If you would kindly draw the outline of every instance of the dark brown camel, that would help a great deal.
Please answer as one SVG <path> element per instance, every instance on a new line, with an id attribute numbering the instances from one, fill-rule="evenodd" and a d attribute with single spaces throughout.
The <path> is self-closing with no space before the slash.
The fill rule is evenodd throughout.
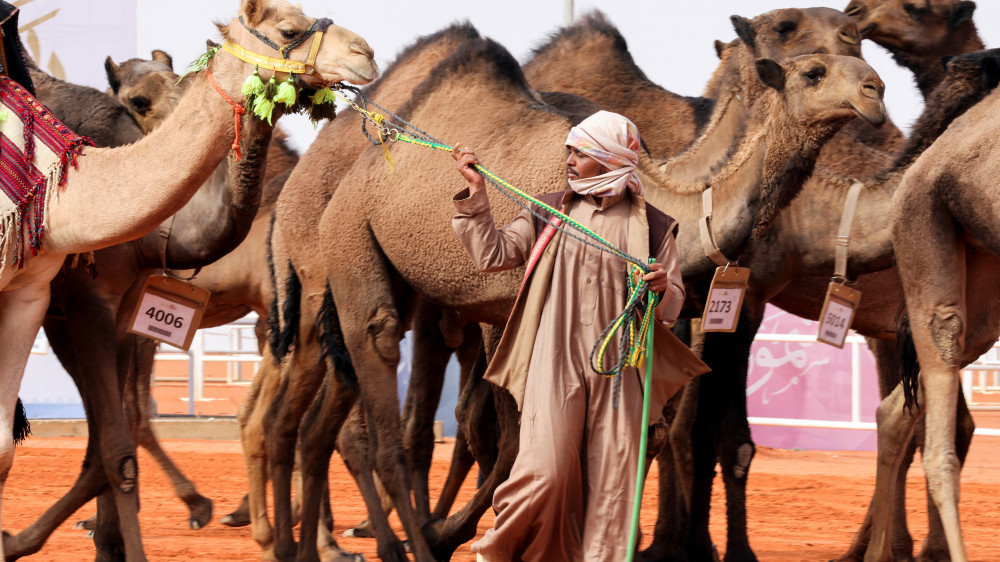
<path id="1" fill-rule="evenodd" d="M 398 293 L 389 287 L 399 289 L 387 264 L 418 292 L 436 305 L 444 304 L 471 319 L 502 324 L 516 287 L 516 275 L 474 275 L 448 226 L 448 188 L 439 185 L 440 168 L 431 155 L 398 143 L 395 149 L 397 168 L 392 177 L 385 176 L 369 150 L 340 183 L 322 222 L 323 237 L 338 244 L 324 244 L 331 286 L 346 344 L 358 373 L 369 423 L 376 428 L 378 471 L 400 510 L 409 503 L 404 487 L 406 468 L 397 462 L 398 420 L 396 398 L 385 393 L 373 397 L 371 388 L 384 388 L 394 372 L 399 331 L 409 313 L 406 292 Z M 546 108 L 527 88 L 515 64 L 488 42 L 470 41 L 455 58 L 442 64 L 401 113 L 419 124 L 433 123 L 436 135 L 464 138 L 470 144 L 524 151 L 520 157 L 505 152 L 505 160 L 518 162 L 508 172 L 515 184 L 535 186 L 549 182 L 560 186 L 561 137 L 573 121 L 549 108 L 539 115 L 534 108 Z M 794 126 L 775 131 L 759 120 L 782 119 L 782 111 L 771 105 L 776 97 L 805 95 L 799 81 L 817 59 L 806 57 L 789 63 L 787 88 L 766 95 L 742 143 L 716 180 L 727 208 L 717 215 L 719 221 L 738 220 L 727 213 L 746 208 L 745 192 L 737 186 L 783 158 L 776 155 L 764 165 L 755 149 L 765 129 L 775 132 L 768 146 L 789 148 L 777 139 L 782 134 L 804 134 Z M 819 145 L 842 125 L 848 115 L 840 112 L 833 122 L 826 122 L 828 105 L 803 104 L 826 116 L 807 129 L 817 140 L 798 139 L 794 144 L 806 152 L 788 172 L 775 177 L 774 191 L 764 187 L 766 204 L 756 224 L 763 227 L 784 198 L 795 191 L 806 168 L 810 169 Z M 424 528 L 436 538 L 461 532 L 435 550 L 442 557 L 467 538 L 469 514 L 473 523 L 487 506 L 496 483 L 505 477 L 511 450 L 505 446 L 502 456 L 475 499 L 456 521 Z M 669 195 L 671 188 L 652 189 L 650 199 L 675 214 L 695 216 L 700 208 L 699 187 L 690 186 L 685 195 Z M 682 230 L 679 244 L 689 277 L 712 269 L 698 247 L 690 244 L 692 232 Z M 413 208 L 413 204 L 430 206 L 413 215 L 407 234 L 410 244 L 395 239 L 387 222 L 389 213 L 400 213 L 399 204 Z M 496 111 L 466 113 L 450 99 L 460 91 L 456 83 L 477 85 L 477 98 Z M 719 230 L 727 235 L 722 245 L 732 250 L 743 244 L 753 228 L 752 221 Z M 868 68 L 862 61 L 831 56 L 829 70 L 838 93 L 845 68 Z M 501 393 L 501 425 L 511 423 L 508 399 Z M 496 213 L 500 222 L 512 214 L 512 203 L 500 202 Z M 532 123 L 532 135 L 518 135 L 516 143 L 503 139 Z M 879 82 L 865 82 L 874 97 L 866 98 L 877 105 Z M 400 193 L 397 180 L 407 184 L 406 197 L 392 198 L 388 193 Z M 445 118 L 438 107 L 445 103 L 458 108 Z M 357 239 L 362 232 L 378 233 L 378 246 L 370 239 Z M 852 95 L 862 95 L 856 76 L 850 80 Z M 650 167 L 651 183 L 668 181 Z M 364 186 L 366 195 L 359 199 L 351 186 Z M 366 286 L 362 301 L 350 288 Z M 428 257 L 447 253 L 434 267 Z M 350 256 L 384 255 L 386 259 L 354 258 Z M 334 268 L 334 263 L 353 263 L 352 267 Z M 656 202 L 653 194 L 673 199 Z M 513 438 L 508 424 L 503 439 Z M 551 147 L 538 144 L 551 137 Z M 411 261 L 419 254 L 423 264 Z M 760 63 L 778 69 L 777 63 Z M 421 269 L 433 267 L 435 274 Z"/>

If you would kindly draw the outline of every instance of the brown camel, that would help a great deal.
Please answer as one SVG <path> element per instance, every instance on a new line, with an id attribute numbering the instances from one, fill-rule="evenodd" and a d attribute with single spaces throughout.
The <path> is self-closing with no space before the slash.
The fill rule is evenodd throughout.
<path id="1" fill-rule="evenodd" d="M 292 540 L 290 482 L 299 422 L 318 391 L 327 368 L 322 340 L 333 329 L 316 321 L 323 319 L 324 294 L 328 294 L 327 282 L 316 231 L 322 209 L 326 207 L 336 183 L 363 150 L 365 144 L 356 137 L 361 121 L 352 111 L 325 125 L 293 171 L 276 204 L 272 246 L 277 295 L 284 297 L 285 310 L 278 310 L 270 315 L 274 357 L 283 361 L 284 376 L 271 387 L 264 388 L 254 401 L 247 399 L 241 409 L 241 435 L 249 483 L 249 504 L 253 538 L 262 546 L 265 559 L 294 557 L 295 546 Z M 366 92 L 386 107 L 396 108 L 408 98 L 412 90 L 438 62 L 449 55 L 461 43 L 479 34 L 468 25 L 456 25 L 421 39 L 402 53 L 379 81 Z M 319 499 L 305 495 L 300 547 L 309 550 L 316 541 L 312 535 L 316 527 L 315 502 Z M 273 528 L 267 518 L 266 483 L 270 472 L 274 493 L 275 524 Z M 396 545 L 379 545 L 381 557 L 393 556 L 385 549 L 393 550 L 397 559 L 403 555 L 403 545 L 397 541 Z M 265 395 L 266 389 L 274 398 Z"/>
<path id="2" fill-rule="evenodd" d="M 346 345 L 358 374 L 364 404 L 378 441 L 378 472 L 400 511 L 407 507 L 406 467 L 398 462 L 398 415 L 396 397 L 372 391 L 393 381 L 399 331 L 408 314 L 409 301 L 389 272 L 389 266 L 416 291 L 436 305 L 445 305 L 472 321 L 503 324 L 517 285 L 516 274 L 485 275 L 474 273 L 448 226 L 450 189 L 437 187 L 441 163 L 431 153 L 406 145 L 395 146 L 396 172 L 389 176 L 367 151 L 338 186 L 321 224 L 330 281 Z M 721 206 L 716 218 L 723 248 L 734 250 L 743 244 L 755 229 L 764 227 L 810 171 L 820 145 L 852 115 L 840 102 L 860 104 L 874 122 L 884 119 L 879 98 L 881 83 L 861 60 L 830 55 L 796 58 L 784 67 L 766 59 L 756 63 L 762 76 L 774 89 L 758 101 L 759 106 L 731 159 L 712 180 Z M 519 164 L 498 172 L 516 183 L 537 191 L 547 184 L 560 186 L 561 140 L 573 121 L 544 106 L 528 88 L 507 54 L 489 42 L 471 41 L 430 76 L 400 113 L 446 138 L 458 138 L 477 147 L 487 162 L 491 151 Z M 693 225 L 700 208 L 700 186 L 676 186 L 644 161 L 651 185 L 660 182 L 664 189 L 650 189 L 650 200 L 681 218 L 681 224 Z M 711 262 L 703 255 L 691 229 L 681 231 L 678 244 L 688 277 L 707 274 Z M 504 448 L 505 461 L 496 466 L 477 495 L 474 508 L 463 510 L 475 521 L 487 506 L 496 483 L 505 477 L 511 450 Z M 446 538 L 454 531 L 463 533 L 435 549 L 440 557 L 471 536 L 468 528 L 449 522 L 429 530 Z M 819 78 L 830 87 L 823 94 L 839 98 L 818 100 L 804 83 Z M 494 110 L 463 110 L 462 100 L 474 86 L 476 99 Z M 389 217 L 405 207 L 414 218 L 403 233 Z M 500 201 L 494 211 L 501 222 L 513 214 L 513 203 Z M 511 423 L 509 395 L 500 395 L 502 423 Z M 406 185 L 406 197 L 390 196 Z M 513 130 L 518 130 L 516 143 L 506 140 Z M 364 186 L 364 197 L 353 193 L 354 188 Z M 790 116 L 793 105 L 806 113 Z M 505 426 L 504 439 L 511 439 L 510 425 Z M 360 298 L 351 288 L 366 287 Z M 384 256 L 386 261 L 364 257 L 373 255 Z M 766 155 L 761 137 L 768 136 Z M 423 206 L 413 214 L 414 204 Z M 762 187 L 760 174 L 767 176 Z"/>
<path id="3" fill-rule="evenodd" d="M 26 258 L 23 268 L 6 268 L 0 279 L 3 309 L 2 332 L 7 343 L 4 355 L 4 395 L 13 398 L 3 405 L 2 417 L 8 428 L 0 445 L 0 483 L 4 480 L 13 460 L 13 443 L 9 435 L 16 394 L 33 337 L 41 325 L 49 302 L 49 281 L 57 274 L 67 254 L 90 251 L 142 236 L 180 208 L 226 156 L 235 134 L 232 108 L 200 73 L 178 106 L 178 112 L 151 136 L 130 146 L 112 149 L 84 149 L 76 168 L 68 170 L 67 188 L 49 199 L 42 247 L 46 253 Z M 137 519 L 136 466 L 134 445 L 123 431 L 118 439 L 101 442 L 101 457 L 121 522 L 125 556 L 134 560 L 144 560 Z M 345 79 L 361 83 L 369 81 L 378 73 L 370 49 L 359 36 L 339 27 L 330 27 L 319 49 L 313 75 L 300 78 L 303 83 L 319 86 Z M 312 21 L 291 5 L 277 0 L 258 2 L 247 0 L 239 11 L 245 23 L 264 35 L 279 36 L 278 24 L 294 33 L 308 29 Z M 214 57 L 208 65 L 219 85 L 237 103 L 244 101 L 239 89 L 252 67 L 227 53 Z M 113 426 L 125 428 L 117 385 L 93 393 L 102 396 L 88 405 L 91 412 L 97 406 L 107 413 Z M 227 38 L 255 50 L 269 49 L 236 19 L 220 29 Z M 130 202 L 142 201 L 143 213 L 126 213 Z M 294 56 L 306 57 L 308 44 L 292 50 Z M 172 166 L 154 165 L 166 161 Z"/>
<path id="4" fill-rule="evenodd" d="M 816 318 L 823 302 L 827 283 L 833 269 L 831 236 L 835 234 L 847 182 L 835 201 L 818 194 L 830 193 L 828 187 L 812 185 L 823 180 L 816 176 L 803 188 L 803 194 L 780 216 L 766 238 L 753 244 L 740 259 L 752 266 L 751 290 L 743 304 L 747 316 L 741 320 L 737 334 L 706 334 L 704 359 L 713 367 L 713 372 L 687 388 L 686 392 L 711 392 L 711 398 L 685 401 L 695 422 L 678 421 L 672 432 L 675 449 L 686 450 L 695 445 L 694 497 L 690 501 L 693 540 L 703 554 L 712 547 L 708 533 L 708 504 L 715 467 L 712 458 L 718 457 L 727 487 L 728 541 L 727 560 L 753 560 L 743 533 L 734 537 L 732 510 L 744 502 L 732 496 L 730 483 L 744 486 L 754 450 L 746 421 L 745 384 L 733 384 L 745 380 L 750 346 L 762 313 L 765 298 L 796 314 Z M 977 72 L 980 64 L 992 65 L 989 55 L 978 61 L 964 61 L 973 67 L 949 78 L 953 82 L 937 95 L 956 97 L 929 104 L 930 114 L 923 116 L 921 138 L 914 139 L 892 169 L 903 167 L 939 133 L 949 120 L 976 101 L 991 84 Z M 891 338 L 893 331 L 883 320 L 870 324 L 871 316 L 893 318 L 900 291 L 894 271 L 861 277 L 859 285 L 866 298 L 854 327 L 866 335 Z M 960 40 L 957 36 L 975 34 L 974 26 L 965 20 L 972 14 L 966 5 L 950 17 L 938 17 L 915 21 L 910 18 L 886 27 L 899 34 L 902 25 L 920 29 L 919 34 L 943 43 L 936 48 L 928 41 L 921 50 L 945 53 L 949 45 L 982 45 L 977 41 Z M 870 240 L 859 242 L 870 246 L 857 251 L 851 246 L 851 277 L 891 265 L 891 252 L 877 250 L 885 247 L 887 232 L 883 230 Z M 676 523 L 666 515 L 675 508 L 664 504 L 650 556 L 661 555 L 677 542 Z M 885 216 L 888 193 L 885 176 L 866 183 L 866 193 L 883 193 L 874 197 L 873 217 Z M 912 542 L 905 526 L 905 513 L 897 511 L 894 528 L 898 535 L 893 541 L 899 552 L 912 553 Z M 863 555 L 871 520 L 870 515 L 845 559 Z M 932 531 L 924 545 L 925 554 L 934 553 L 938 526 L 932 516 Z M 879 357 L 880 377 L 894 377 L 888 357 Z M 822 284 L 816 279 L 799 282 L 794 279 L 804 275 L 823 275 Z M 923 58 L 936 69 L 942 69 L 939 56 Z M 881 380 L 880 386 L 886 393 L 895 386 L 895 380 Z M 848 170 L 840 162 L 828 162 L 829 167 L 844 173 Z M 943 78 L 943 71 L 916 73 Z M 858 26 L 869 31 L 874 27 L 861 19 Z M 904 498 L 900 496 L 891 501 L 901 507 Z M 867 237 L 866 231 L 856 231 L 855 237 Z M 971 418 L 962 424 L 971 432 Z M 872 348 L 881 356 L 880 343 Z M 678 460 L 683 463 L 688 458 L 680 454 Z M 810 197 L 819 197 L 812 207 Z M 687 439 L 688 447 L 677 443 Z M 669 488 L 661 480 L 661 489 Z"/>
<path id="5" fill-rule="evenodd" d="M 141 289 L 152 268 L 162 268 L 164 264 L 191 267 L 208 263 L 234 246 L 253 228 L 266 232 L 271 208 L 282 181 L 298 158 L 286 145 L 283 133 L 276 131 L 276 141 L 269 144 L 267 165 L 263 175 L 263 216 L 250 223 L 262 190 L 251 185 L 243 194 L 244 184 L 230 180 L 229 167 L 224 163 L 183 209 L 153 234 L 122 245 L 97 251 L 94 256 L 105 272 L 99 276 L 76 275 L 71 281 L 55 283 L 53 297 L 58 302 L 89 301 L 108 308 L 101 315 L 128 322 L 126 294 Z M 151 340 L 124 333 L 125 327 L 118 327 L 119 334 L 103 334 L 94 329 L 72 332 L 65 324 L 73 322 L 64 314 L 59 318 L 47 318 L 45 325 L 57 355 L 64 358 L 76 357 L 81 364 L 63 363 L 75 380 L 103 371 L 107 377 L 116 376 L 118 357 L 125 361 L 124 369 L 138 369 L 124 375 L 128 390 L 124 397 L 133 438 L 151 453 L 169 477 L 177 494 L 190 507 L 189 525 L 197 530 L 211 521 L 212 501 L 200 494 L 160 447 L 149 423 L 148 411 L 150 371 L 156 344 Z M 143 132 L 148 134 L 170 114 L 182 94 L 170 57 L 161 51 L 153 51 L 153 60 L 132 59 L 119 66 L 109 59 L 106 65 L 112 90 L 123 105 L 142 125 Z M 158 245 L 161 234 L 176 233 L 166 246 L 164 258 L 160 258 Z M 215 321 L 220 312 L 209 308 L 201 325 Z M 241 277 L 247 285 L 256 288 L 251 275 L 243 271 Z M 266 260 L 261 260 L 262 272 L 257 277 L 266 278 Z M 85 393 L 91 384 L 81 379 L 80 390 Z M 86 528 L 94 528 L 92 519 L 77 525 Z M 239 306 L 236 317 L 242 316 L 248 309 Z M 258 151 L 247 156 L 256 159 L 263 155 Z M 134 346 L 138 355 L 134 357 L 128 350 Z M 223 320 L 231 321 L 230 314 L 223 314 Z M 204 279 L 199 279 L 198 284 L 204 287 Z M 257 235 L 258 243 L 266 237 Z M 243 166 L 256 164 L 249 160 Z M 79 351 L 71 353 L 70 345 Z"/>
<path id="6" fill-rule="evenodd" d="M 951 561 L 967 561 L 958 514 L 960 460 L 956 450 L 956 412 L 959 390 L 958 370 L 986 351 L 1000 335 L 1000 329 L 996 275 L 1000 273 L 1000 246 L 993 225 L 997 217 L 995 180 L 1000 170 L 1000 118 L 1000 95 L 996 91 L 957 120 L 908 170 L 893 200 L 892 239 L 905 296 L 909 325 L 919 364 L 919 391 L 913 396 L 917 373 L 904 377 L 905 403 L 897 399 L 892 418 L 882 425 L 895 425 L 894 437 L 880 436 L 879 446 L 904 446 L 916 417 L 923 415 L 926 430 L 922 457 L 929 490 L 943 525 Z M 874 538 L 867 557 L 879 560 L 888 559 L 887 545 Z"/>

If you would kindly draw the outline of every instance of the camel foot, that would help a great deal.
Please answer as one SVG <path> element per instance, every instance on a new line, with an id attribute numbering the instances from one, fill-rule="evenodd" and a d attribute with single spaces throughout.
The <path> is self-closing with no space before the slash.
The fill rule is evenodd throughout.
<path id="1" fill-rule="evenodd" d="M 96 516 L 92 516 L 92 517 L 86 520 L 79 521 L 74 524 L 73 527 L 74 530 L 93 530 L 96 526 Z"/>
<path id="2" fill-rule="evenodd" d="M 741 551 L 735 549 L 731 552 L 727 550 L 727 554 L 724 558 L 724 562 L 758 562 L 756 557 L 752 550 L 748 548 Z M 718 561 L 719 557 L 717 547 L 713 543 L 712 548 L 713 560 Z"/>
<path id="3" fill-rule="evenodd" d="M 667 546 L 653 544 L 646 549 L 638 552 L 635 558 L 638 562 L 680 562 L 688 560 L 682 549 L 674 548 Z"/>
<path id="4" fill-rule="evenodd" d="M 408 551 L 401 540 L 393 539 L 387 546 L 379 545 L 377 549 L 377 553 L 380 559 L 384 562 L 409 562 L 409 558 L 407 554 Z"/>
<path id="5" fill-rule="evenodd" d="M 244 495 L 239 506 L 232 512 L 224 516 L 220 521 L 221 524 L 232 527 L 243 527 L 251 524 L 251 521 L 249 513 L 249 502 L 248 495 Z"/>
<path id="6" fill-rule="evenodd" d="M 470 534 L 456 524 L 447 525 L 449 519 L 429 520 L 422 528 L 425 539 L 436 560 L 450 560 L 454 552 L 458 547 L 474 538 L 476 529 L 472 526 L 472 533 Z"/>
<path id="7" fill-rule="evenodd" d="M 357 525 L 353 528 L 348 529 L 343 532 L 343 537 L 358 538 L 375 538 L 375 534 L 367 520 L 365 520 Z"/>
<path id="8" fill-rule="evenodd" d="M 193 498 L 184 502 L 188 505 L 190 515 L 189 518 L 189 525 L 192 530 L 199 530 L 209 523 L 211 520 L 213 508 L 213 504 L 210 499 L 200 495 L 197 495 Z"/>

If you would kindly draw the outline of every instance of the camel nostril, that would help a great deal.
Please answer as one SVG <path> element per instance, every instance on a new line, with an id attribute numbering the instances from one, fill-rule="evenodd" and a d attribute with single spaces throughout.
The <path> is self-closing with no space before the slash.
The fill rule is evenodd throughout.
<path id="1" fill-rule="evenodd" d="M 349 43 L 349 47 L 352 52 L 365 56 L 369 58 L 373 58 L 374 52 L 372 48 L 364 40 L 360 40 Z"/>
<path id="2" fill-rule="evenodd" d="M 846 30 L 842 30 L 839 34 L 840 40 L 850 45 L 856 45 L 861 41 L 857 34 Z"/>
<path id="3" fill-rule="evenodd" d="M 873 33 L 877 26 L 877 24 L 873 22 L 874 23 L 870 23 L 859 30 L 860 34 L 862 38 L 868 38 Z"/>
<path id="4" fill-rule="evenodd" d="M 881 99 L 882 95 L 879 89 L 876 84 L 872 83 L 863 83 L 861 86 L 861 91 L 864 96 L 869 98 L 876 99 Z"/>
<path id="5" fill-rule="evenodd" d="M 863 10 L 863 6 L 858 2 L 852 1 L 847 7 L 844 11 L 845 14 L 852 17 L 859 17 Z"/>

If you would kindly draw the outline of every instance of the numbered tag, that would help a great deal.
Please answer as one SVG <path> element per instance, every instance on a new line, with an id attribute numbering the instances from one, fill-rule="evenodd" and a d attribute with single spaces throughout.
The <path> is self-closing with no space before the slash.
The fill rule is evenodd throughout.
<path id="1" fill-rule="evenodd" d="M 840 348 L 844 345 L 847 335 L 852 323 L 856 309 L 861 299 L 861 292 L 836 282 L 832 281 L 829 285 L 825 301 L 822 310 L 817 338 L 818 341 Z"/>
<path id="2" fill-rule="evenodd" d="M 709 294 L 702 319 L 702 332 L 735 332 L 750 274 L 750 269 L 730 266 L 717 268 L 710 287 Z"/>
<path id="3" fill-rule="evenodd" d="M 210 297 L 210 292 L 187 282 L 161 275 L 155 275 L 148 278 L 139 299 L 139 303 L 132 316 L 129 331 L 185 350 L 189 348 Z"/>

